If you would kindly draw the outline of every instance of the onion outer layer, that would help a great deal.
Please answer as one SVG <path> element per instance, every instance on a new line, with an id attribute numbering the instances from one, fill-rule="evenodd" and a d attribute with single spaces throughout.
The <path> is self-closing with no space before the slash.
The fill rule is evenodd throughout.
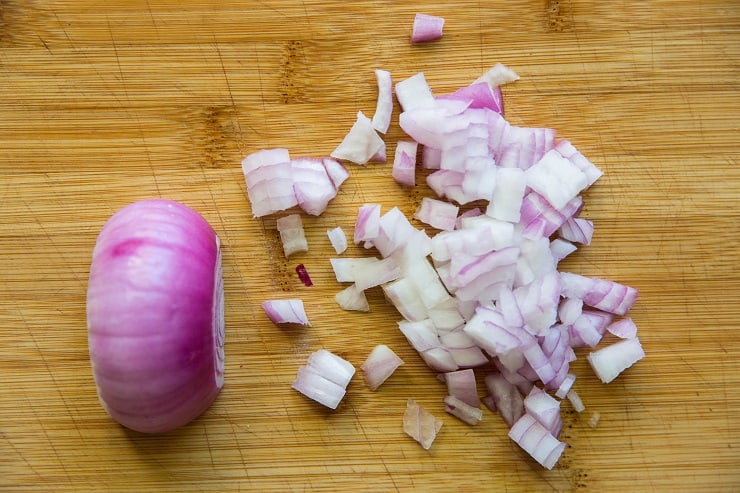
<path id="1" fill-rule="evenodd" d="M 192 209 L 172 200 L 152 199 L 130 204 L 113 215 L 102 228 L 93 251 L 87 295 L 87 323 L 90 358 L 100 403 L 109 415 L 123 426 L 143 433 L 161 433 L 183 426 L 204 412 L 215 399 L 223 385 L 224 359 L 224 311 L 220 245 L 218 237 L 206 220 Z"/>

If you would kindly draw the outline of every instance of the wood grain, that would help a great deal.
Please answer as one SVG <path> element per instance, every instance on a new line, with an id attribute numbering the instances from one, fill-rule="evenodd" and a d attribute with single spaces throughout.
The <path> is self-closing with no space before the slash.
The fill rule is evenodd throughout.
<path id="1" fill-rule="evenodd" d="M 665 1 L 333 2 L 325 0 L 217 1 L 4 1 L 0 1 L 0 487 L 4 491 L 590 491 L 738 491 L 740 487 L 740 279 L 739 268 L 740 5 L 735 1 Z M 582 357 L 574 363 L 587 412 L 580 416 L 564 404 L 566 452 L 555 470 L 544 471 L 508 440 L 503 422 L 490 412 L 474 429 L 443 413 L 444 390 L 395 328 L 398 314 L 373 290 L 369 315 L 342 312 L 331 300 L 338 288 L 326 259 L 332 250 L 324 231 L 338 225 L 351 232 L 356 207 L 371 200 L 412 213 L 427 189 L 401 190 L 389 179 L 389 164 L 350 168 L 351 177 L 324 216 L 305 219 L 311 251 L 287 262 L 282 256 L 272 218 L 252 220 L 239 164 L 246 152 L 284 145 L 295 155 L 325 155 L 335 147 L 361 110 L 372 115 L 375 103 L 374 67 L 389 69 L 397 80 L 423 70 L 434 90 L 442 94 L 467 83 L 498 61 L 513 67 L 523 79 L 504 88 L 508 117 L 514 124 L 554 127 L 606 172 L 587 194 L 584 214 L 597 225 L 593 244 L 565 262 L 569 270 L 618 280 L 639 288 L 641 296 L 633 312 L 648 357 L 607 387 L 598 383 Z M 98 231 L 109 215 L 129 202 L 155 195 L 179 200 L 201 211 L 223 238 L 227 311 L 226 386 L 214 405 L 194 423 L 165 436 L 142 436 L 115 425 L 98 404 L 87 356 L 85 296 L 90 255 Z M 368 392 L 358 374 L 337 412 L 327 411 L 289 388 L 296 371 L 311 351 L 325 346 L 359 366 L 376 343 L 391 345 L 407 363 L 377 393 Z M 401 432 L 401 416 L 409 396 L 445 421 L 432 450 L 424 451 Z M 258 306 L 263 299 L 280 296 L 302 296 L 314 326 L 307 330 L 282 330 L 270 324 Z M 408 44 L 411 20 L 418 10 L 447 18 L 443 40 L 419 47 Z M 305 289 L 292 270 L 297 262 L 305 263 L 316 285 Z M 403 136 L 395 120 L 386 138 L 390 144 Z M 596 430 L 586 424 L 593 410 L 603 416 Z M 365 253 L 353 246 L 347 255 Z"/>

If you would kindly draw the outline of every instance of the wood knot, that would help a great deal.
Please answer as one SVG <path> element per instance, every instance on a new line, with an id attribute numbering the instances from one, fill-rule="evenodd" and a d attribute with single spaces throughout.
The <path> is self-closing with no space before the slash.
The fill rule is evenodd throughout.
<path id="1" fill-rule="evenodd" d="M 570 1 L 546 0 L 546 30 L 549 32 L 554 32 L 571 31 L 573 28 L 572 15 L 570 11 Z"/>

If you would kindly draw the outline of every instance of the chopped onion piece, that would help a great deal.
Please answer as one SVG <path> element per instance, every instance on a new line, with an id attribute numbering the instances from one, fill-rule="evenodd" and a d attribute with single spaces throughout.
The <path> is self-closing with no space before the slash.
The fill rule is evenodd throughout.
<path id="1" fill-rule="evenodd" d="M 353 273 L 354 281 L 358 289 L 364 290 L 390 282 L 400 277 L 401 271 L 399 266 L 394 258 L 390 257 L 367 265 L 362 265 L 355 267 Z"/>
<path id="2" fill-rule="evenodd" d="M 477 79 L 476 79 L 475 83 L 480 82 L 486 82 L 492 86 L 500 86 L 520 79 L 519 75 L 508 67 L 501 63 L 497 63 Z"/>
<path id="3" fill-rule="evenodd" d="M 356 219 L 354 235 L 354 243 L 357 244 L 364 241 L 372 241 L 378 236 L 379 232 L 381 214 L 380 216 L 381 206 L 378 204 L 365 204 L 359 208 L 358 215 Z"/>
<path id="4" fill-rule="evenodd" d="M 331 409 L 335 409 L 346 393 L 346 388 L 355 372 L 355 368 L 349 362 L 325 349 L 321 349 L 311 354 L 308 359 L 307 365 L 299 368 L 297 377 L 292 385 L 295 390 Z"/>
<path id="5" fill-rule="evenodd" d="M 417 404 L 412 399 L 408 399 L 406 408 L 403 418 L 403 431 L 409 436 L 415 440 L 426 450 L 430 448 L 441 428 L 443 423 Z"/>
<path id="6" fill-rule="evenodd" d="M 306 364 L 319 374 L 341 387 L 346 388 L 355 372 L 355 369 L 352 364 L 340 357 L 324 349 L 319 349 L 310 355 Z"/>
<path id="7" fill-rule="evenodd" d="M 416 108 L 433 106 L 435 101 L 433 94 L 427 83 L 423 71 L 395 84 L 395 89 L 396 97 L 405 112 Z"/>
<path id="8" fill-rule="evenodd" d="M 358 289 L 354 283 L 335 295 L 335 301 L 339 304 L 342 309 L 349 311 L 369 312 L 370 308 L 366 297 L 363 291 Z"/>
<path id="9" fill-rule="evenodd" d="M 445 411 L 470 425 L 477 425 L 482 420 L 483 414 L 481 409 L 470 405 L 464 401 L 453 396 L 448 395 L 444 399 L 445 405 Z"/>
<path id="10" fill-rule="evenodd" d="M 606 330 L 612 334 L 622 339 L 632 339 L 637 337 L 637 327 L 634 322 L 631 318 L 625 318 L 607 326 Z"/>
<path id="11" fill-rule="evenodd" d="M 469 108 L 486 108 L 494 111 L 498 113 L 502 113 L 502 104 L 501 93 L 497 86 L 495 90 L 490 84 L 484 81 L 480 81 L 459 89 L 455 93 L 438 96 L 439 99 L 452 99 L 471 102 Z"/>
<path id="12" fill-rule="evenodd" d="M 485 385 L 489 393 L 493 398 L 497 410 L 509 427 L 513 426 L 516 421 L 524 414 L 524 406 L 522 396 L 516 386 L 505 379 L 501 374 L 491 373 L 486 376 L 484 380 Z"/>
<path id="13" fill-rule="evenodd" d="M 337 282 L 355 282 L 355 272 L 361 269 L 376 265 L 380 262 L 377 258 L 371 257 L 361 257 L 357 258 L 331 258 L 329 259 L 333 269 Z"/>
<path id="14" fill-rule="evenodd" d="M 323 405 L 332 409 L 336 409 L 346 393 L 345 389 L 319 374 L 311 368 L 306 366 L 303 366 L 298 369 L 297 377 L 292 384 L 292 388 L 309 398 Z"/>
<path id="15" fill-rule="evenodd" d="M 304 252 L 308 251 L 308 246 L 303 227 L 301 218 L 299 214 L 292 214 L 287 216 L 277 219 L 276 224 L 280 235 L 285 257 L 287 258 L 294 253 Z"/>
<path id="16" fill-rule="evenodd" d="M 341 254 L 347 249 L 348 245 L 346 236 L 342 228 L 339 226 L 330 230 L 327 230 L 327 234 L 332 245 L 337 254 Z"/>
<path id="17" fill-rule="evenodd" d="M 477 388 L 475 374 L 472 369 L 465 369 L 452 372 L 448 372 L 444 374 L 444 378 L 448 391 L 449 395 L 464 402 L 468 405 L 476 408 L 480 408 L 480 400 L 477 393 Z"/>
<path id="18" fill-rule="evenodd" d="M 561 399 L 565 399 L 567 395 L 570 391 L 576 379 L 575 375 L 571 373 L 568 373 L 556 392 L 555 396 Z"/>
<path id="19" fill-rule="evenodd" d="M 588 356 L 588 360 L 595 373 L 603 383 L 609 383 L 620 374 L 635 363 L 646 356 L 638 338 L 636 337 L 629 339 L 624 339 L 611 345 L 590 353 Z"/>
<path id="20" fill-rule="evenodd" d="M 546 199 L 555 209 L 562 209 L 566 204 L 577 196 L 588 184 L 586 176 L 579 168 L 561 155 L 556 150 L 552 150 L 547 153 L 534 165 L 526 171 L 527 185 Z"/>
<path id="21" fill-rule="evenodd" d="M 411 37 L 411 43 L 418 43 L 436 40 L 441 38 L 443 34 L 443 27 L 445 22 L 444 18 L 421 13 L 417 13 L 414 19 Z"/>
<path id="22" fill-rule="evenodd" d="M 375 72 L 378 88 L 378 95 L 375 112 L 371 122 L 374 129 L 384 134 L 387 132 L 391 122 L 393 106 L 392 93 L 393 88 L 392 81 L 392 77 L 390 72 L 385 70 L 377 69 L 373 72 Z"/>
<path id="23" fill-rule="evenodd" d="M 519 221 L 521 213 L 520 211 L 527 183 L 526 176 L 523 170 L 516 168 L 501 168 L 497 170 L 496 179 L 496 183 L 492 197 L 486 210 L 486 214 L 491 217 L 504 221 L 515 223 Z"/>
<path id="24" fill-rule="evenodd" d="M 399 141 L 396 147 L 392 171 L 392 175 L 396 182 L 404 186 L 411 187 L 415 186 L 416 157 L 417 153 L 418 143 L 411 141 Z"/>
<path id="25" fill-rule="evenodd" d="M 582 298 L 584 303 L 594 308 L 618 315 L 625 315 L 636 301 L 639 292 L 634 288 L 611 281 L 587 277 L 567 272 L 561 272 L 562 296 L 572 298 Z"/>
<path id="26" fill-rule="evenodd" d="M 542 466 L 549 470 L 554 467 L 565 448 L 565 443 L 559 441 L 544 427 L 533 417 L 525 413 L 512 427 L 509 433 L 509 437 L 513 440 Z"/>
<path id="27" fill-rule="evenodd" d="M 577 246 L 569 242 L 559 238 L 553 240 L 550 244 L 550 249 L 554 259 L 558 262 L 577 250 Z"/>
<path id="28" fill-rule="evenodd" d="M 598 411 L 594 411 L 591 416 L 588 422 L 589 426 L 592 428 L 596 428 L 600 420 L 601 415 Z"/>
<path id="29" fill-rule="evenodd" d="M 404 364 L 403 360 L 398 357 L 388 346 L 380 344 L 375 347 L 361 367 L 364 373 L 366 382 L 368 387 L 371 391 L 374 391 L 381 385 L 395 372 L 398 367 Z"/>
<path id="30" fill-rule="evenodd" d="M 568 400 L 569 400 L 575 411 L 581 413 L 586 409 L 579 395 L 575 390 L 571 389 L 571 390 L 567 392 L 566 396 Z"/>
<path id="31" fill-rule="evenodd" d="M 373 127 L 370 119 L 365 116 L 362 111 L 358 111 L 356 120 L 348 133 L 343 140 L 331 154 L 332 158 L 347 160 L 357 164 L 364 165 L 375 158 L 376 161 L 382 152 L 384 158 L 384 153 L 385 143 Z"/>
<path id="32" fill-rule="evenodd" d="M 285 323 L 299 324 L 307 326 L 311 326 L 305 311 L 302 299 L 286 299 L 284 300 L 268 300 L 263 302 L 262 307 L 270 320 L 276 324 L 287 324 Z"/>
<path id="33" fill-rule="evenodd" d="M 421 204 L 413 217 L 433 227 L 441 230 L 450 231 L 454 230 L 459 208 L 452 204 L 423 196 Z"/>
<path id="34" fill-rule="evenodd" d="M 527 413 L 532 416 L 550 432 L 553 436 L 557 437 L 562 427 L 562 421 L 560 415 L 560 402 L 552 397 L 543 390 L 535 386 L 525 398 L 523 402 Z"/>
<path id="35" fill-rule="evenodd" d="M 560 237 L 566 240 L 586 245 L 590 245 L 594 231 L 594 226 L 592 221 L 580 218 L 570 218 L 560 227 L 559 231 Z"/>

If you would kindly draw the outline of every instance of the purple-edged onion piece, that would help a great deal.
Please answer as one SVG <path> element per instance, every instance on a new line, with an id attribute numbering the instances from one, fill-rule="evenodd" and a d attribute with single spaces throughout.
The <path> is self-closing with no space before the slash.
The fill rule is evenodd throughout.
<path id="1" fill-rule="evenodd" d="M 205 411 L 215 399 L 223 384 L 224 358 L 224 309 L 220 246 L 218 237 L 206 220 L 190 208 L 170 200 L 154 199 L 136 202 L 115 213 L 102 228 L 93 251 L 87 295 L 87 323 L 90 358 L 100 403 L 111 417 L 127 428 L 146 433 L 166 432 L 187 424 Z"/>

